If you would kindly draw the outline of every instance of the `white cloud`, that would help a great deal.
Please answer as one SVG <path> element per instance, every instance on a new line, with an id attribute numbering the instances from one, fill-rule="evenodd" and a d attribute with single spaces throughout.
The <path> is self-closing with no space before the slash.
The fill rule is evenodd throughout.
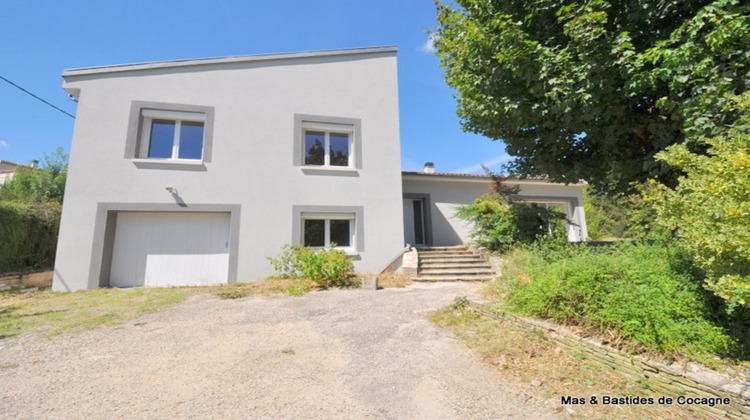
<path id="1" fill-rule="evenodd" d="M 434 45 L 435 35 L 436 34 L 429 34 L 428 38 L 424 44 L 419 47 L 419 50 L 425 53 L 433 54 L 436 50 Z"/>
<path id="2" fill-rule="evenodd" d="M 9 143 L 8 142 L 4 140 L 0 140 L 0 147 L 6 148 L 10 147 Z"/>
<path id="3" fill-rule="evenodd" d="M 508 154 L 502 154 L 504 155 L 499 155 L 492 158 L 475 164 L 450 171 L 450 172 L 455 173 L 483 173 L 482 165 L 492 169 L 497 166 L 508 162 L 512 159 Z"/>

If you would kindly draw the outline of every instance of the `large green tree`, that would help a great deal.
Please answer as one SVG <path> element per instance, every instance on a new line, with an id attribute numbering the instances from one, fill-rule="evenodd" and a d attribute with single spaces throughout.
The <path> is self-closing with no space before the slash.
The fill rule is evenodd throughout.
<path id="1" fill-rule="evenodd" d="M 673 144 L 685 143 L 686 134 L 713 135 L 716 128 L 736 120 L 735 114 L 722 112 L 726 94 L 746 92 L 750 78 L 750 5 L 738 0 L 588 0 L 457 0 L 449 5 L 438 2 L 438 26 L 433 38 L 449 85 L 457 91 L 458 113 L 465 130 L 506 142 L 508 153 L 515 157 L 510 169 L 524 175 L 546 175 L 559 182 L 573 182 L 584 178 L 599 187 L 627 191 L 631 182 L 656 177 L 665 185 L 676 187 L 677 174 L 666 164 L 653 158 L 655 154 Z M 686 144 L 691 151 L 702 152 L 703 143 Z"/>

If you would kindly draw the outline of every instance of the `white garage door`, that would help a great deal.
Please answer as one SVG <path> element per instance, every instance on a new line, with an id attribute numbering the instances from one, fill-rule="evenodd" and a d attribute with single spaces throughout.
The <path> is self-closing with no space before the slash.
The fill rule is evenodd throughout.
<path id="1" fill-rule="evenodd" d="M 229 213 L 208 213 L 122 212 L 117 215 L 117 219 L 110 276 L 110 287 L 197 285 L 223 283 L 227 282 L 229 254 Z"/>

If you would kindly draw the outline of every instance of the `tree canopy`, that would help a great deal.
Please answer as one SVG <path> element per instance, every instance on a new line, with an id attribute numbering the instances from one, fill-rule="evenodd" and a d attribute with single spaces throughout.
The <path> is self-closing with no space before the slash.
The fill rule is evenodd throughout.
<path id="1" fill-rule="evenodd" d="M 662 184 L 675 187 L 678 174 L 653 156 L 671 145 L 684 143 L 690 151 L 702 153 L 706 146 L 701 142 L 692 143 L 685 139 L 717 134 L 717 129 L 733 122 L 738 115 L 725 112 L 726 95 L 746 92 L 750 78 L 750 6 L 738 0 L 594 0 L 583 2 L 568 0 L 457 0 L 451 4 L 438 3 L 438 26 L 433 38 L 449 85 L 457 91 L 458 113 L 465 130 L 506 142 L 508 153 L 515 157 L 510 169 L 522 175 L 546 175 L 559 182 L 573 182 L 584 179 L 599 187 L 623 191 L 632 183 L 656 177 Z"/>

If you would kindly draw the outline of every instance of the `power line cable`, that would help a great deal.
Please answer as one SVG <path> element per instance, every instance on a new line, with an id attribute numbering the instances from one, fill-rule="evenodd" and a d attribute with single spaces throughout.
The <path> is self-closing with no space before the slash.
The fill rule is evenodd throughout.
<path id="1" fill-rule="evenodd" d="M 0 75 L 0 79 L 4 81 L 26 93 L 40 101 L 57 110 L 67 115 L 72 118 L 76 118 L 75 116 L 56 106 L 34 94 L 20 86 L 7 79 Z"/>

